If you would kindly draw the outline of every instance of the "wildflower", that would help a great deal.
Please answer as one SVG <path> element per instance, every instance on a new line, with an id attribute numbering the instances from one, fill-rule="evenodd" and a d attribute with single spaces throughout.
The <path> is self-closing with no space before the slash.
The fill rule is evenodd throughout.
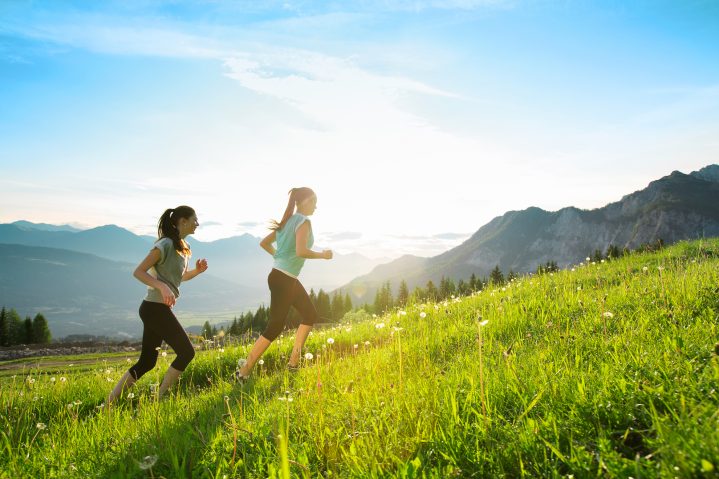
<path id="1" fill-rule="evenodd" d="M 29 384 L 33 384 L 35 383 L 35 379 L 30 377 L 29 378 L 28 376 L 27 381 Z"/>
<path id="2" fill-rule="evenodd" d="M 47 427 L 45 423 L 40 422 L 36 424 L 36 428 L 39 430 L 43 430 Z"/>
<path id="3" fill-rule="evenodd" d="M 577 291 L 581 291 L 583 289 L 581 287 L 577 287 Z"/>
<path id="4" fill-rule="evenodd" d="M 112 372 L 112 370 L 108 368 L 108 369 L 105 370 L 106 375 L 107 374 L 111 374 Z"/>
<path id="5" fill-rule="evenodd" d="M 261 358 L 258 362 L 258 363 L 261 367 L 264 363 L 264 360 L 262 359 Z"/>
<path id="6" fill-rule="evenodd" d="M 244 358 L 239 358 L 237 362 L 238 367 L 242 368 L 243 367 L 247 364 L 247 360 Z"/>
<path id="7" fill-rule="evenodd" d="M 381 322 L 375 325 L 376 329 L 381 329 L 385 327 L 385 323 Z"/>
<path id="8" fill-rule="evenodd" d="M 375 318 L 378 316 L 376 314 L 372 314 L 372 317 Z"/>
<path id="9" fill-rule="evenodd" d="M 64 377 L 60 377 L 60 381 L 64 383 L 65 382 L 68 380 Z"/>
<path id="10" fill-rule="evenodd" d="M 358 344 L 354 344 L 353 347 L 354 349 L 358 349 Z"/>
<path id="11" fill-rule="evenodd" d="M 129 399 L 133 399 L 135 397 L 134 393 L 131 392 L 127 394 L 127 398 Z"/>
<path id="12" fill-rule="evenodd" d="M 648 267 L 644 266 L 642 269 L 643 272 L 647 272 L 648 271 Z"/>
<path id="13" fill-rule="evenodd" d="M 109 377 L 106 377 L 106 381 L 109 382 L 113 382 L 113 379 Z"/>
<path id="14" fill-rule="evenodd" d="M 395 331 L 400 331 L 404 329 L 405 328 L 394 326 L 393 329 Z"/>
<path id="15" fill-rule="evenodd" d="M 98 409 L 101 409 L 105 407 L 105 403 L 104 402 L 99 405 L 94 408 Z"/>
<path id="16" fill-rule="evenodd" d="M 405 316 L 407 313 L 404 311 L 402 310 L 398 312 L 398 315 L 401 316 Z"/>
<path id="17" fill-rule="evenodd" d="M 483 326 L 482 327 L 486 325 L 488 322 L 488 320 L 484 320 L 480 322 L 479 325 L 479 326 Z"/>
<path id="18" fill-rule="evenodd" d="M 132 362 L 130 358 L 126 358 L 126 362 L 128 363 Z"/>
<path id="19" fill-rule="evenodd" d="M 74 407 L 74 403 L 69 403 L 65 406 L 69 409 L 72 409 Z"/>
<path id="20" fill-rule="evenodd" d="M 313 354 L 309 352 L 304 355 L 304 358 L 309 361 L 310 360 L 312 360 L 314 356 L 313 355 Z"/>
<path id="21" fill-rule="evenodd" d="M 166 351 L 162 351 L 161 355 L 162 357 L 166 357 L 167 356 L 167 352 Z"/>
<path id="22" fill-rule="evenodd" d="M 365 341 L 364 344 L 366 346 L 370 346 L 370 342 L 369 341 Z"/>
<path id="23" fill-rule="evenodd" d="M 607 311 L 603 313 L 603 317 L 608 318 L 610 319 L 614 317 L 613 313 Z"/>
<path id="24" fill-rule="evenodd" d="M 225 349 L 224 348 L 220 348 L 219 351 L 220 353 L 224 353 Z"/>
<path id="25" fill-rule="evenodd" d="M 426 317 L 426 313 L 423 311 L 422 311 L 419 316 L 424 319 Z"/>
<path id="26" fill-rule="evenodd" d="M 158 458 L 158 456 L 154 455 L 149 455 L 144 457 L 142 461 L 138 463 L 140 469 L 145 470 L 151 469 L 155 464 Z"/>
<path id="27" fill-rule="evenodd" d="M 656 268 L 660 271 L 664 270 L 664 267 L 663 266 L 659 266 Z"/>
<path id="28" fill-rule="evenodd" d="M 331 345 L 332 344 L 334 343 L 334 339 L 330 337 L 330 338 L 327 339 L 327 343 Z"/>
<path id="29" fill-rule="evenodd" d="M 591 258 L 589 257 L 587 257 L 585 258 L 586 262 L 590 262 L 591 260 Z"/>
<path id="30" fill-rule="evenodd" d="M 81 405 L 82 403 L 83 402 L 79 400 L 75 400 L 73 404 L 77 406 Z"/>
<path id="31" fill-rule="evenodd" d="M 56 380 L 56 378 L 55 377 L 51 377 L 50 380 L 50 381 L 54 383 Z"/>

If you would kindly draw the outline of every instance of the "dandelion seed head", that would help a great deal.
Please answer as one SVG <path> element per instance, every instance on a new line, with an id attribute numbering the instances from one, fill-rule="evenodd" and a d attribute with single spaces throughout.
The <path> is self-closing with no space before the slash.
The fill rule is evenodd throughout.
<path id="1" fill-rule="evenodd" d="M 488 320 L 484 320 L 480 322 L 479 325 L 483 327 L 484 325 L 485 327 L 487 323 L 488 325 Z"/>
<path id="2" fill-rule="evenodd" d="M 313 355 L 312 353 L 308 352 L 303 357 L 307 360 L 312 360 L 314 356 Z"/>
<path id="3" fill-rule="evenodd" d="M 238 367 L 242 368 L 243 367 L 247 364 L 247 360 L 244 358 L 239 358 L 237 362 Z"/>
<path id="4" fill-rule="evenodd" d="M 612 312 L 606 311 L 603 313 L 603 317 L 608 318 L 613 318 L 614 316 Z"/>
<path id="5" fill-rule="evenodd" d="M 51 377 L 50 380 L 50 382 L 55 382 L 56 380 L 56 378 L 55 377 Z"/>
<path id="6" fill-rule="evenodd" d="M 39 430 L 43 430 L 47 427 L 45 423 L 40 422 L 36 424 L 36 428 Z"/>
<path id="7" fill-rule="evenodd" d="M 423 311 L 422 311 L 419 316 L 424 319 L 426 317 L 426 313 Z"/>
<path id="8" fill-rule="evenodd" d="M 158 456 L 156 455 L 149 455 L 144 457 L 142 461 L 138 463 L 140 469 L 145 470 L 151 469 L 155 464 L 157 462 Z"/>
<path id="9" fill-rule="evenodd" d="M 161 355 L 162 357 L 166 357 L 167 356 L 167 352 L 166 351 L 162 351 Z"/>
<path id="10" fill-rule="evenodd" d="M 66 382 L 68 380 L 64 377 L 60 377 L 60 381 L 62 382 Z"/>
<path id="11" fill-rule="evenodd" d="M 127 398 L 129 399 L 133 399 L 135 397 L 134 393 L 131 392 L 127 394 Z"/>
<path id="12" fill-rule="evenodd" d="M 260 366 L 264 365 L 264 361 L 263 359 L 260 359 L 259 358 L 258 363 Z"/>
<path id="13" fill-rule="evenodd" d="M 334 339 L 330 337 L 330 338 L 327 339 L 327 343 L 330 344 L 334 344 Z"/>

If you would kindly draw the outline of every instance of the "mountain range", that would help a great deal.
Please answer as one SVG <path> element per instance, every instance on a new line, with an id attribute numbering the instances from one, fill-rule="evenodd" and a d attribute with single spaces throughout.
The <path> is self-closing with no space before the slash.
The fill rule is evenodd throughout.
<path id="1" fill-rule="evenodd" d="M 356 306 L 373 301 L 377 287 L 390 280 L 395 292 L 401 280 L 406 280 L 410 289 L 443 278 L 468 279 L 472 273 L 485 278 L 496 265 L 506 273 L 510 270 L 520 273 L 535 271 L 538 265 L 554 260 L 561 268 L 577 263 L 598 249 L 604 252 L 610 244 L 629 249 L 661 239 L 668 244 L 685 239 L 719 236 L 719 165 L 711 165 L 689 174 L 676 171 L 604 207 L 590 210 L 569 207 L 553 212 L 534 207 L 505 213 L 480 228 L 465 242 L 439 255 L 428 258 L 406 255 L 385 264 L 356 254 L 338 255 L 331 261 L 308 261 L 301 276 L 306 288 L 338 289 L 350 293 Z M 54 338 L 76 333 L 125 337 L 138 336 L 142 328 L 136 312 L 145 287 L 130 276 L 134 268 L 151 247 L 154 238 L 135 234 L 114 224 L 83 230 L 66 225 L 57 226 L 21 221 L 0 226 L 0 304 L 17 309 L 22 315 L 42 312 L 47 316 Z M 176 310 L 185 325 L 225 320 L 269 301 L 266 279 L 273 260 L 258 246 L 259 238 L 247 234 L 204 243 L 190 238 L 194 259 L 206 257 L 211 267 L 201 278 L 184 284 Z"/>
<path id="2" fill-rule="evenodd" d="M 497 265 L 505 274 L 511 270 L 518 273 L 535 272 L 538 266 L 554 260 L 560 268 L 578 263 L 598 249 L 604 253 L 610 244 L 629 249 L 661 239 L 667 244 L 686 239 L 719 236 L 719 165 L 710 165 L 700 170 L 687 174 L 676 171 L 651 183 L 645 188 L 625 196 L 618 201 L 597 209 L 587 210 L 569 207 L 552 212 L 533 207 L 518 211 L 511 211 L 495 218 L 478 230 L 465 242 L 437 256 L 426 258 L 408 255 L 378 266 L 368 274 L 358 277 L 340 289 L 350 292 L 355 304 L 374 301 L 375 291 L 388 280 L 396 291 L 401 280 L 406 281 L 410 290 L 417 286 L 424 287 L 429 280 L 437 284 L 442 277 L 467 280 L 473 274 L 485 278 Z"/>

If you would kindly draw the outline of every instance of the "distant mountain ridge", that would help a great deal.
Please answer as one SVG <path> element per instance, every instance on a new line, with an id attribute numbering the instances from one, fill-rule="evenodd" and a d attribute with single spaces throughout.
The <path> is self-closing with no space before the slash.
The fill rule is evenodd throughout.
<path id="1" fill-rule="evenodd" d="M 9 224 L 0 224 L 0 244 L 14 244 L 62 249 L 91 254 L 114 261 L 137 264 L 151 248 L 154 238 L 147 236 L 140 236 L 116 225 L 107 225 L 85 230 L 72 230 L 65 226 L 41 225 L 21 221 Z M 188 236 L 194 259 L 207 258 L 213 275 L 249 288 L 266 288 L 266 278 L 272 266 L 272 258 L 258 246 L 260 239 L 249 234 L 245 234 L 205 243 Z M 381 261 L 356 254 L 335 254 L 333 261 L 308 261 L 302 273 L 303 283 L 309 288 L 333 289 L 359 275 L 368 272 Z"/>
<path id="2" fill-rule="evenodd" d="M 624 196 L 621 200 L 593 210 L 583 210 L 569 206 L 553 213 L 534 207 L 519 211 L 510 211 L 484 225 L 462 244 L 439 255 L 429 258 L 407 256 L 377 267 L 369 274 L 356 278 L 341 289 L 350 292 L 356 302 L 371 302 L 378 286 L 389 280 L 395 290 L 402 279 L 406 280 L 409 287 L 424 286 L 429 279 L 438 282 L 443 276 L 455 279 L 468 279 L 473 273 L 481 277 L 486 276 L 497 265 L 504 271 L 526 272 L 535 271 L 538 265 L 554 260 L 561 267 L 577 263 L 597 249 L 605 252 L 609 244 L 631 248 L 660 239 L 670 244 L 680 240 L 719 236 L 719 165 L 711 165 L 686 175 L 678 171 L 648 184 L 646 188 Z"/>

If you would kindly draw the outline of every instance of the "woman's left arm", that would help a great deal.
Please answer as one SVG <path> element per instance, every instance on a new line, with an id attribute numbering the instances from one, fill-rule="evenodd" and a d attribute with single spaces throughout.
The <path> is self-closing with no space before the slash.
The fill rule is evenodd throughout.
<path id="1" fill-rule="evenodd" d="M 192 279 L 204 272 L 208 269 L 207 260 L 205 259 L 197 260 L 195 269 L 184 272 L 182 276 L 182 281 L 187 281 Z"/>

